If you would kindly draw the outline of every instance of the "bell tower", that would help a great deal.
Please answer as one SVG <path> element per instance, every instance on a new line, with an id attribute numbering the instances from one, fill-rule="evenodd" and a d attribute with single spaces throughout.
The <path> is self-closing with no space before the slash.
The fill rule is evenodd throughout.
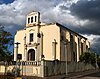
<path id="1" fill-rule="evenodd" d="M 38 12 L 32 12 L 28 14 L 26 20 L 26 27 L 39 25 L 40 21 L 40 13 Z"/>

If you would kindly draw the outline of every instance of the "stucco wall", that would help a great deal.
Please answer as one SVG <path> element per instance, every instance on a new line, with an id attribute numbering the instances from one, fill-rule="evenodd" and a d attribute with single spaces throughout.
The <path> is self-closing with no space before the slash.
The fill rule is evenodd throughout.
<path id="1" fill-rule="evenodd" d="M 47 24 L 38 26 L 28 27 L 26 29 L 18 31 L 17 32 L 15 36 L 15 43 L 18 42 L 22 44 L 19 44 L 18 51 L 19 54 L 22 54 L 22 61 L 25 60 L 23 61 L 27 60 L 28 50 L 30 49 L 34 49 L 35 51 L 35 58 L 36 60 L 40 60 L 41 54 L 40 47 L 40 39 L 42 38 L 37 37 L 37 34 L 40 33 L 40 34 L 43 33 L 43 54 L 45 58 L 45 60 L 54 60 L 53 57 L 53 50 L 52 46 L 53 46 L 52 44 L 55 40 L 56 42 L 56 59 L 63 61 L 65 61 L 65 52 L 67 49 L 67 60 L 69 61 L 73 61 L 73 51 L 75 54 L 75 61 L 79 61 L 79 56 L 80 56 L 82 52 L 81 43 L 83 44 L 83 52 L 86 52 L 88 47 L 89 48 L 90 48 L 90 44 L 89 44 L 88 40 L 77 34 L 73 32 L 69 31 L 69 30 L 62 27 L 56 25 L 56 23 L 54 24 Z M 30 33 L 34 33 L 33 42 L 32 41 L 30 46 L 29 44 L 30 42 L 29 39 L 29 35 Z M 14 45 L 15 49 L 14 50 L 14 60 L 16 60 L 16 45 Z M 72 32 L 73 37 L 73 41 L 71 41 L 70 33 L 71 34 Z M 36 47 L 35 48 L 34 43 L 39 43 L 39 45 Z M 63 43 L 67 42 L 67 47 L 65 51 L 65 44 Z M 24 44 L 28 45 L 27 46 L 27 50 L 25 50 L 25 46 Z M 73 42 L 73 46 L 71 46 L 71 42 Z M 24 37 L 26 37 L 26 43 L 24 38 Z M 62 37 L 63 35 L 63 39 L 62 41 Z M 87 44 L 87 49 L 86 47 Z"/>
<path id="2" fill-rule="evenodd" d="M 64 45 L 67 40 L 67 49 L 66 47 L 67 53 L 67 61 L 77 61 L 78 63 L 80 55 L 85 52 L 89 51 L 90 45 L 88 39 L 87 39 L 84 37 L 74 32 L 63 27 L 60 27 L 60 57 L 61 61 L 65 61 L 65 56 L 66 58 L 65 54 L 66 56 L 65 51 L 65 45 Z M 63 36 L 63 41 L 62 39 Z M 82 50 L 83 48 L 83 52 Z"/>
<path id="3" fill-rule="evenodd" d="M 5 66 L 4 65 L 0 65 L 0 74 L 4 74 L 5 72 Z"/>
<path id="4" fill-rule="evenodd" d="M 35 27 L 31 27 L 23 30 L 17 31 L 16 35 L 15 36 L 15 42 L 14 40 L 15 44 L 17 42 L 21 43 L 18 45 L 18 54 L 22 54 L 22 61 L 25 61 L 27 58 L 28 50 L 30 49 L 34 49 L 36 53 L 36 49 L 35 46 L 32 45 L 35 43 L 37 43 L 38 39 L 37 36 L 38 30 L 38 26 L 33 26 Z M 30 45 L 31 46 L 27 45 L 30 43 L 29 39 L 29 35 L 30 33 L 34 33 L 33 42 L 31 42 L 32 46 Z M 14 45 L 15 49 L 14 47 L 14 60 L 16 60 L 16 45 Z M 27 46 L 27 50 L 25 50 L 25 43 Z M 24 41 L 26 40 L 26 42 Z M 37 52 L 36 54 L 38 54 Z M 26 36 L 26 39 L 25 38 Z M 36 57 L 35 56 L 35 58 L 36 58 Z"/>
<path id="5" fill-rule="evenodd" d="M 54 38 L 55 39 L 57 43 L 56 46 L 56 59 L 58 59 L 59 61 L 60 57 L 60 28 L 55 24 L 52 25 L 51 23 L 51 25 L 43 26 L 40 28 L 40 31 L 44 32 L 43 33 L 43 53 L 45 57 L 45 60 L 53 60 L 52 46 L 52 42 L 54 42 Z"/>
<path id="6" fill-rule="evenodd" d="M 25 30 L 21 30 L 17 32 L 15 36 L 14 43 L 18 42 L 20 43 L 18 46 L 18 53 L 21 54 L 22 54 L 22 60 L 24 60 L 24 42 Z M 16 60 L 16 45 L 14 44 L 14 60 Z"/>
<path id="7" fill-rule="evenodd" d="M 55 60 L 57 61 L 53 61 L 47 60 L 49 61 L 45 60 L 42 60 L 44 61 L 39 62 L 39 64 L 37 64 L 35 63 L 37 62 L 33 62 L 36 64 L 31 64 L 33 63 L 31 62 L 25 62 L 28 64 L 21 64 L 20 67 L 20 71 L 21 69 L 20 73 L 21 75 L 32 76 L 44 77 L 49 76 L 65 74 L 66 72 L 66 69 L 68 74 L 69 73 L 72 72 L 79 72 L 91 69 L 95 69 L 97 67 L 95 65 L 87 64 L 86 64 L 82 62 L 67 62 L 67 67 L 66 65 L 66 62 L 65 61 L 61 61 Z M 4 74 L 5 72 L 5 66 L 4 65 L 0 65 L 0 74 Z M 11 66 L 7 66 L 7 71 L 11 71 L 12 73 L 12 69 L 17 66 L 13 65 L 9 65 Z M 19 67 L 18 65 L 17 68 Z M 66 68 L 66 67 L 68 68 L 67 69 Z"/>
<path id="8" fill-rule="evenodd" d="M 33 76 L 41 76 L 40 71 L 40 66 L 36 66 L 28 65 L 25 66 L 26 65 L 20 67 L 21 69 L 21 73 L 22 75 Z"/>
<path id="9" fill-rule="evenodd" d="M 68 73 L 73 72 L 80 72 L 92 69 L 96 69 L 94 68 L 96 67 L 90 64 L 86 64 L 82 62 L 67 62 L 67 67 L 66 65 L 66 62 L 64 61 L 44 61 L 44 76 L 53 76 L 54 75 L 65 74 L 66 72 L 67 69 L 67 74 Z M 66 69 L 66 68 L 66 67 L 68 68 Z"/>

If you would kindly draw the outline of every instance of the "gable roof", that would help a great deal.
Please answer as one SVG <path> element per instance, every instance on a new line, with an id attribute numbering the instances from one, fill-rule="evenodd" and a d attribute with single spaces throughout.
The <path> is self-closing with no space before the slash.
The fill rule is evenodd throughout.
<path id="1" fill-rule="evenodd" d="M 75 32 L 68 28 L 58 23 L 56 23 L 57 26 L 62 27 L 67 30 L 70 31 L 70 32 L 75 34 L 87 40 L 87 38 L 83 36 L 76 32 Z"/>

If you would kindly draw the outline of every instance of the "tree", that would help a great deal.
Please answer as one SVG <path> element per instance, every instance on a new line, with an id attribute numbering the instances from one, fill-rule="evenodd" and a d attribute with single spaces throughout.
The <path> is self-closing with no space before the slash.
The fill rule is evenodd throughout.
<path id="1" fill-rule="evenodd" d="M 96 63 L 96 55 L 97 54 L 93 53 L 86 52 L 81 55 L 80 56 L 80 61 L 86 63 L 86 64 L 89 63 L 93 64 Z"/>
<path id="2" fill-rule="evenodd" d="M 97 63 L 100 70 L 100 56 L 98 54 L 97 56 Z"/>
<path id="3" fill-rule="evenodd" d="M 11 57 L 9 49 L 9 45 L 10 47 L 13 43 L 13 39 L 12 36 L 10 32 L 5 31 L 3 26 L 0 26 L 0 61 L 10 61 L 11 58 L 9 57 Z"/>

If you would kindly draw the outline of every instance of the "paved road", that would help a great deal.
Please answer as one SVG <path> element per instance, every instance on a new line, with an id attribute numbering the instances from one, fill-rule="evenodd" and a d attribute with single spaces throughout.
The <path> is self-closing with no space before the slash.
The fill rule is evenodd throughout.
<path id="1" fill-rule="evenodd" d="M 96 72 L 96 73 L 89 74 L 84 76 L 81 76 L 73 79 L 100 79 L 100 72 Z"/>

